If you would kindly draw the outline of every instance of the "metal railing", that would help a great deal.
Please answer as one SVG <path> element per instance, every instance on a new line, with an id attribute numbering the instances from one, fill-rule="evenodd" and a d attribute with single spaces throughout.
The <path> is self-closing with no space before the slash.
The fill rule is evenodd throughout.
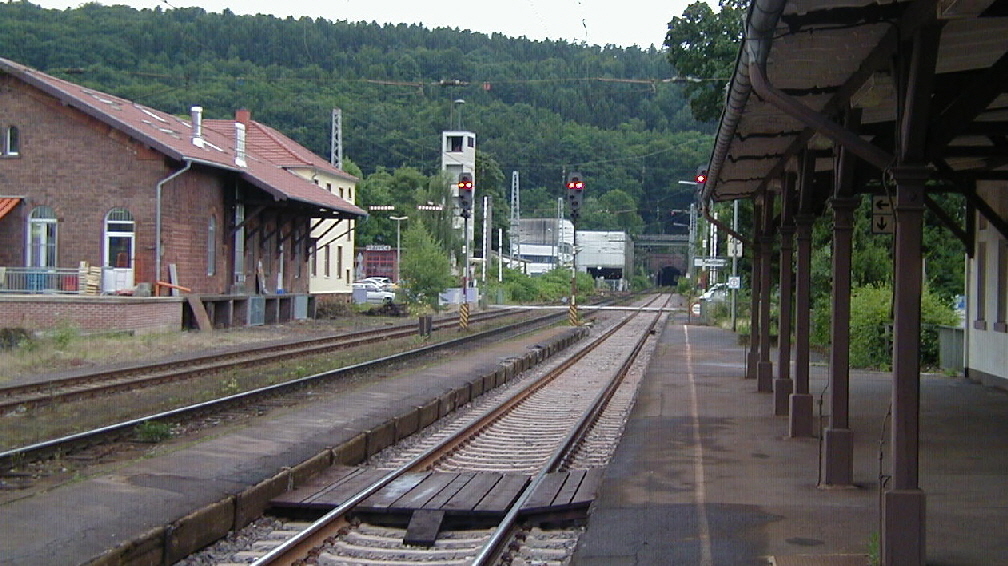
<path id="1" fill-rule="evenodd" d="M 11 267 L 0 267 L 0 293 L 33 294 L 84 294 L 87 289 L 87 272 L 75 268 Z M 99 275 L 97 292 L 101 291 L 101 279 Z"/>

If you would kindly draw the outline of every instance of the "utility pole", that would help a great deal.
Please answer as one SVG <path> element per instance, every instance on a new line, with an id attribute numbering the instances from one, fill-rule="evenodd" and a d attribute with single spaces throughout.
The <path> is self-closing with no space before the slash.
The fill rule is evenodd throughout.
<path id="1" fill-rule="evenodd" d="M 510 244 L 512 260 L 520 259 L 520 206 L 519 173 L 516 169 L 512 174 L 511 200 L 510 221 Z M 522 269 L 523 274 L 525 269 Z"/>

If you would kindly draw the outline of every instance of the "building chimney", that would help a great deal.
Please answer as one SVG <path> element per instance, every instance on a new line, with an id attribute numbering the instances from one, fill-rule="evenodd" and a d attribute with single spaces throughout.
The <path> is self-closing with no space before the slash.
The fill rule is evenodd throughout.
<path id="1" fill-rule="evenodd" d="M 238 166 L 243 168 L 247 166 L 246 157 L 246 125 L 240 121 L 236 121 L 235 124 L 236 133 L 235 154 L 235 164 Z"/>
<path id="2" fill-rule="evenodd" d="M 192 131 L 192 144 L 200 148 L 204 147 L 204 141 L 202 135 L 202 114 L 203 108 L 199 106 L 193 106 L 191 109 Z"/>
<path id="3" fill-rule="evenodd" d="M 236 122 L 239 122 L 245 126 L 246 130 L 249 128 L 251 119 L 251 112 L 247 109 L 238 109 L 235 114 L 235 118 Z"/>

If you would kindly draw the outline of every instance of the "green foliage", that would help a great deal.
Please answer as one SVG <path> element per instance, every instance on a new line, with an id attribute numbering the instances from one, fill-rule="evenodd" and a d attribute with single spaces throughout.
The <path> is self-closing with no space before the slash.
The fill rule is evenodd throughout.
<path id="1" fill-rule="evenodd" d="M 432 306 L 437 305 L 439 293 L 456 284 L 456 280 L 451 273 L 451 263 L 444 251 L 434 240 L 426 228 L 422 217 L 417 216 L 416 220 L 411 220 L 403 235 L 402 258 L 400 264 L 401 276 L 406 282 L 409 293 L 419 302 Z"/>
<path id="2" fill-rule="evenodd" d="M 720 0 L 720 11 L 715 13 L 706 2 L 696 2 L 688 6 L 681 17 L 674 17 L 669 23 L 665 43 L 668 59 L 681 75 L 699 80 L 687 83 L 683 91 L 689 98 L 693 116 L 702 121 L 718 119 L 724 103 L 724 89 L 733 72 L 743 31 L 745 12 L 748 2 L 740 0 Z"/>
<path id="3" fill-rule="evenodd" d="M 892 287 L 888 285 L 867 285 L 853 289 L 851 299 L 850 344 L 850 363 L 851 367 L 889 369 L 892 363 Z M 925 290 L 921 298 L 921 337 L 920 348 L 922 365 L 932 365 L 938 362 L 938 335 L 936 325 L 955 325 L 958 319 L 950 306 L 934 293 Z M 828 307 L 815 309 L 813 313 L 813 326 L 812 343 L 822 347 L 828 345 L 831 319 Z"/>
<path id="4" fill-rule="evenodd" d="M 694 280 L 681 277 L 677 281 L 676 292 L 685 297 L 692 298 L 697 296 L 697 289 Z"/>
<path id="5" fill-rule="evenodd" d="M 569 300 L 571 288 L 571 272 L 569 268 L 557 268 L 546 273 L 539 275 L 526 275 L 517 270 L 509 269 L 504 269 L 503 286 L 506 295 L 505 300 L 514 304 L 554 304 Z M 577 277 L 577 298 L 578 304 L 584 304 L 594 293 L 594 281 L 588 273 L 578 272 Z"/>
<path id="6" fill-rule="evenodd" d="M 371 181 L 358 194 L 376 204 L 379 199 L 407 198 L 412 205 L 422 190 L 422 178 L 437 175 L 439 131 L 460 127 L 478 133 L 477 194 L 494 198 L 494 229 L 506 226 L 511 171 L 520 171 L 525 218 L 542 202 L 554 211 L 564 169 L 579 168 L 590 183 L 590 197 L 600 199 L 603 209 L 618 210 L 601 201 L 608 192 L 618 190 L 633 198 L 629 205 L 651 233 L 669 231 L 668 209 L 686 207 L 693 196 L 675 181 L 687 178 L 709 154 L 712 124 L 691 118 L 681 83 L 664 81 L 673 73 L 662 50 L 537 41 L 442 28 L 431 30 L 421 26 L 236 15 L 232 12 L 212 13 L 199 8 L 136 10 L 128 7 L 87 4 L 68 10 L 47 10 L 26 2 L 0 3 L 0 52 L 2 56 L 69 80 L 183 116 L 194 103 L 204 107 L 207 118 L 226 118 L 242 107 L 319 155 L 328 155 L 331 108 L 344 110 L 344 150 L 364 175 L 408 169 Z M 363 243 L 393 232 L 375 218 L 362 226 Z M 640 222 L 631 213 L 617 222 L 622 229 L 635 230 Z M 448 241 L 431 222 L 431 234 L 444 246 Z M 655 35 L 665 33 L 665 24 L 653 22 Z M 467 101 L 456 111 L 453 100 Z M 442 79 L 460 82 L 442 87 Z"/>
<path id="7" fill-rule="evenodd" d="M 925 273 L 928 289 L 938 299 L 949 304 L 955 295 L 964 293 L 965 283 L 964 247 L 930 212 L 925 216 L 924 237 Z M 891 287 L 893 279 L 893 236 L 871 233 L 871 195 L 862 195 L 860 204 L 855 212 L 851 266 L 852 287 L 879 286 Z M 832 259 L 833 217 L 828 214 L 816 222 L 813 232 L 812 283 L 814 316 L 812 343 L 822 345 L 829 344 L 828 324 L 832 286 Z M 932 198 L 952 217 L 962 222 L 965 207 L 961 195 L 933 194 Z"/>
<path id="8" fill-rule="evenodd" d="M 79 333 L 76 328 L 68 324 L 61 324 L 52 332 L 51 336 L 54 346 L 61 349 L 65 348 L 74 340 L 79 337 Z"/>
<path id="9" fill-rule="evenodd" d="M 650 280 L 646 275 L 640 274 L 636 274 L 631 278 L 630 283 L 630 287 L 631 291 L 636 292 L 643 291 L 650 288 L 652 284 Z"/>
<path id="10" fill-rule="evenodd" d="M 136 438 L 139 442 L 152 443 L 159 443 L 172 437 L 171 426 L 168 424 L 155 421 L 144 421 L 136 426 L 134 432 Z"/>
<path id="11" fill-rule="evenodd" d="M 0 328 L 0 351 L 5 350 L 12 350 L 33 342 L 33 336 L 31 332 L 22 328 Z"/>

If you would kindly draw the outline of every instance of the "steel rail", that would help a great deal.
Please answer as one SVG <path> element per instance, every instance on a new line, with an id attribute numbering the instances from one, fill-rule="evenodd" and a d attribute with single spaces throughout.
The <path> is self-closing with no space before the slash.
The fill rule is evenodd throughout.
<path id="1" fill-rule="evenodd" d="M 530 482 L 494 531 L 472 563 L 473 566 L 487 566 L 499 558 L 515 529 L 520 511 L 526 502 L 535 492 L 549 474 L 560 469 L 572 455 L 576 447 L 583 439 L 613 396 L 651 335 L 660 317 L 660 313 L 655 315 L 650 324 L 605 389 L 599 392 L 591 405 L 582 415 L 578 421 L 578 425 L 571 430 L 563 442 L 555 449 L 547 463 Z M 666 301 L 666 306 L 671 299 L 671 295 Z"/>
<path id="2" fill-rule="evenodd" d="M 209 401 L 141 417 L 87 431 L 0 452 L 0 470 L 11 469 L 24 462 L 38 460 L 69 453 L 92 446 L 132 436 L 136 427 L 146 422 L 177 422 L 258 402 L 359 372 L 377 369 L 389 364 L 406 360 L 487 338 L 518 331 L 527 332 L 565 318 L 564 314 L 554 313 L 426 346 L 281 383 L 263 387 Z"/>
<path id="3" fill-rule="evenodd" d="M 0 387 L 0 413 L 19 408 L 34 408 L 58 402 L 67 402 L 90 398 L 101 395 L 185 380 L 191 377 L 256 365 L 266 361 L 270 362 L 321 354 L 367 344 L 377 336 L 385 339 L 409 337 L 418 334 L 417 324 L 402 324 L 394 326 L 290 341 L 276 342 L 203 354 L 182 360 L 162 361 L 100 371 L 77 376 L 53 379 L 30 384 Z M 526 312 L 523 308 L 509 311 L 481 313 L 470 320 L 474 323 L 485 322 Z M 457 318 L 452 317 L 438 320 L 433 325 L 435 330 L 455 327 Z"/>
<path id="4" fill-rule="evenodd" d="M 400 476 L 430 467 L 446 454 L 451 452 L 489 424 L 509 412 L 533 394 L 547 385 L 626 325 L 634 317 L 628 317 L 612 327 L 542 377 L 515 390 L 503 401 L 476 420 L 439 443 L 392 470 L 316 521 L 310 526 L 252 563 L 252 566 L 292 566 L 300 563 L 311 551 L 348 524 L 346 516 L 360 503 Z M 554 452 L 548 464 L 536 477 L 533 484 L 526 488 L 503 520 L 508 524 L 504 534 L 499 534 L 500 526 L 480 554 L 495 554 L 502 544 L 499 539 L 509 533 L 521 507 L 548 472 L 556 468 L 556 462 L 564 461 L 581 436 L 590 428 L 583 419 L 592 418 L 599 413 L 613 393 L 639 352 L 659 317 L 656 316 L 644 337 L 638 343 L 606 389 L 598 395 L 591 408 L 583 414 L 579 423 Z"/>

